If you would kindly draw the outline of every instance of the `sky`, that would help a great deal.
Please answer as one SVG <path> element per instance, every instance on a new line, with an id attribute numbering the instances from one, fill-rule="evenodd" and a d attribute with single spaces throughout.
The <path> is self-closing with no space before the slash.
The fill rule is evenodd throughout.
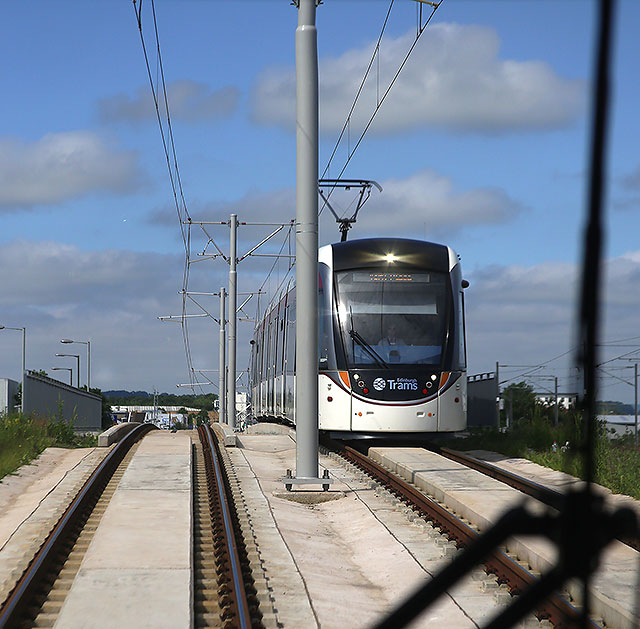
<path id="1" fill-rule="evenodd" d="M 133 3 L 128 0 L 34 0 L 29 3 L 10 0 L 4 4 L 0 32 L 2 107 L 0 122 L 0 325 L 27 328 L 27 368 L 52 372 L 53 367 L 74 367 L 73 358 L 56 358 L 56 352 L 80 355 L 83 382 L 87 346 L 59 344 L 62 338 L 91 342 L 92 387 L 188 393 L 175 385 L 191 382 L 190 366 L 217 382 L 218 344 L 218 325 L 207 316 L 188 320 L 188 362 L 181 323 L 157 318 L 182 313 L 182 291 L 215 292 L 227 284 L 228 264 L 202 255 L 229 250 L 228 226 L 190 227 L 191 262 L 188 284 L 184 283 L 185 249 Z M 543 392 L 558 375 L 561 390 L 568 391 L 585 223 L 596 3 L 585 0 L 443 0 L 341 176 L 378 181 L 349 238 L 384 236 L 419 238 L 447 244 L 457 252 L 470 287 L 466 292 L 469 374 L 493 371 L 499 362 L 502 380 L 518 382 L 531 366 L 542 365 L 530 382 Z M 155 14 L 184 205 L 178 195 L 179 215 L 213 223 L 228 221 L 232 212 L 244 223 L 289 223 L 295 216 L 295 31 L 298 13 L 288 0 L 155 0 Z M 620 0 L 616 18 L 606 201 L 605 277 L 602 302 L 601 398 L 633 402 L 633 362 L 611 358 L 640 356 L 640 242 L 640 120 L 637 115 L 640 3 Z M 326 0 L 317 10 L 320 91 L 320 166 L 326 177 L 338 177 L 380 98 L 417 36 L 417 2 L 394 1 L 377 57 L 332 161 L 331 157 L 389 10 L 388 0 Z M 275 291 L 285 278 L 289 259 L 248 257 L 238 265 L 240 292 Z M 0 377 L 20 378 L 20 333 L 0 329 Z M 160 77 L 151 1 L 143 0 L 141 24 L 153 83 Z M 240 225 L 238 251 L 242 256 L 274 230 L 274 226 Z M 243 320 L 238 327 L 238 369 L 246 368 L 253 323 Z M 327 208 L 320 215 L 320 244 L 340 240 L 336 224 Z M 189 314 L 219 311 L 217 296 L 187 298 Z M 290 251 L 287 227 L 259 250 L 265 254 Z M 354 190 L 334 194 L 331 204 L 342 214 L 353 210 Z M 240 316 L 251 320 L 269 297 L 251 298 Z"/>

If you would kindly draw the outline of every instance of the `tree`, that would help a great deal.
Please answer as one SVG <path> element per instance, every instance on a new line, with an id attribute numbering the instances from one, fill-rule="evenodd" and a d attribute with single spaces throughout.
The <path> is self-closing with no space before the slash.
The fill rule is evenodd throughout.
<path id="1" fill-rule="evenodd" d="M 207 411 L 203 409 L 199 411 L 195 418 L 196 420 L 196 424 L 197 426 L 204 425 L 208 425 L 209 423 L 209 416 Z"/>
<path id="2" fill-rule="evenodd" d="M 101 396 L 101 402 L 102 406 L 101 411 L 101 425 L 103 429 L 109 429 L 113 424 L 112 411 L 110 403 L 107 399 L 102 393 L 101 389 L 97 388 L 90 388 L 90 393 Z"/>
<path id="3" fill-rule="evenodd" d="M 537 400 L 532 386 L 523 381 L 518 383 L 513 383 L 504 389 L 501 396 L 504 401 L 503 417 L 510 417 L 512 424 L 519 421 L 531 421 L 537 404 Z"/>

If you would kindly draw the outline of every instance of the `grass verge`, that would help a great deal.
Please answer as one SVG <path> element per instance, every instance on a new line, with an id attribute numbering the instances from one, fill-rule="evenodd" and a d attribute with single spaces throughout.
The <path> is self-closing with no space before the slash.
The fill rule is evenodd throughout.
<path id="1" fill-rule="evenodd" d="M 89 435 L 83 436 L 75 434 L 70 423 L 54 418 L 26 417 L 21 414 L 0 415 L 0 479 L 33 460 L 45 449 L 52 446 L 72 448 L 79 447 L 92 447 L 97 445 L 97 437 Z"/>
<path id="2" fill-rule="evenodd" d="M 462 451 L 481 449 L 493 451 L 512 457 L 522 457 L 549 468 L 567 473 L 578 478 L 584 478 L 582 457 L 578 453 L 576 445 L 582 442 L 580 424 L 576 422 L 568 422 L 555 427 L 543 420 L 528 422 L 521 422 L 507 432 L 500 432 L 496 429 L 472 429 L 469 437 L 440 442 L 443 446 Z M 604 428 L 600 427 L 596 443 L 595 466 L 595 481 L 615 493 L 624 494 L 640 500 L 640 448 L 635 446 L 631 435 L 615 439 L 609 439 L 605 433 Z"/>

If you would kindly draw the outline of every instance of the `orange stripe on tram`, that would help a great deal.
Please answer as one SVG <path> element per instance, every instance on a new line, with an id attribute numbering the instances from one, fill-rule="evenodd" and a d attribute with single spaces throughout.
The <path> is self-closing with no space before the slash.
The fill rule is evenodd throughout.
<path id="1" fill-rule="evenodd" d="M 339 371 L 339 376 L 344 385 L 350 390 L 350 386 L 349 375 L 347 371 Z"/>

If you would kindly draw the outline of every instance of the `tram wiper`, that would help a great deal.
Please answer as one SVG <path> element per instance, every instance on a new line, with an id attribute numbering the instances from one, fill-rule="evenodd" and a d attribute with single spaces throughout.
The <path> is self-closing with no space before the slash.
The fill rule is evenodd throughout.
<path id="1" fill-rule="evenodd" d="M 352 328 L 349 332 L 349 334 L 353 340 L 357 342 L 370 356 L 379 366 L 385 368 L 389 368 L 389 366 L 362 337 L 359 333 Z"/>

